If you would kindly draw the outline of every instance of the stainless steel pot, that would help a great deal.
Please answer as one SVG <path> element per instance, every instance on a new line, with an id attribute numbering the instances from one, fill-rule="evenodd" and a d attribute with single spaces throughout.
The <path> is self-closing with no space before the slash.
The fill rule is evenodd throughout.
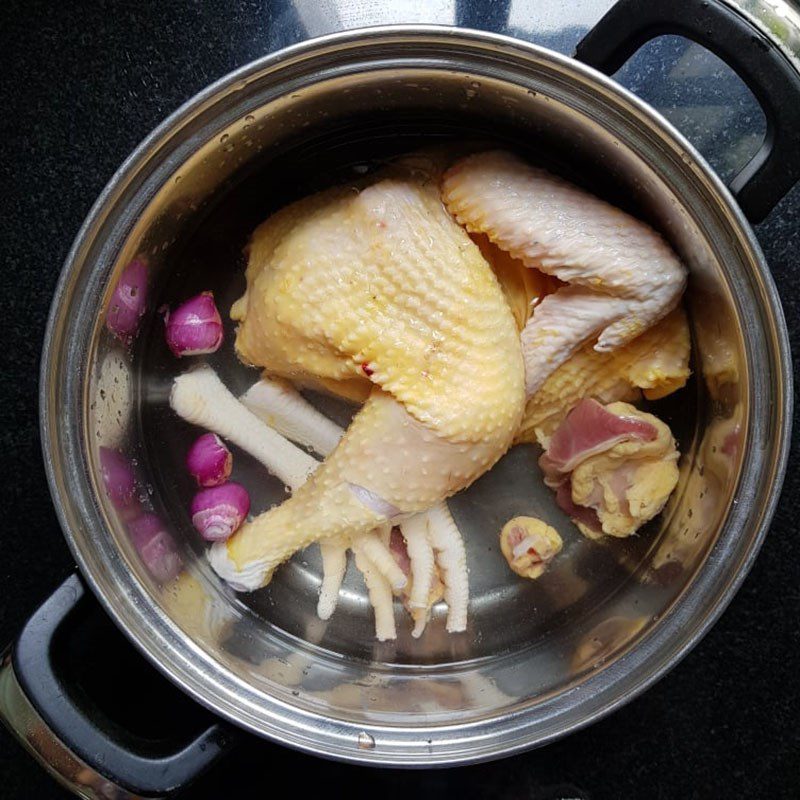
<path id="1" fill-rule="evenodd" d="M 248 65 L 196 96 L 147 138 L 115 175 L 88 217 L 69 255 L 53 303 L 42 366 L 41 401 L 42 438 L 54 502 L 81 573 L 108 612 L 142 652 L 181 689 L 228 721 L 296 748 L 349 761 L 389 765 L 449 765 L 495 758 L 549 741 L 605 715 L 649 686 L 695 644 L 725 607 L 749 568 L 767 529 L 785 470 L 793 386 L 786 332 L 776 291 L 749 225 L 732 195 L 683 137 L 658 114 L 593 68 L 539 47 L 484 32 L 417 26 L 364 29 L 314 40 Z M 421 641 L 402 633 L 396 643 L 375 644 L 366 592 L 355 575 L 349 575 L 339 608 L 328 624 L 314 616 L 320 569 L 315 552 L 301 553 L 261 593 L 235 596 L 207 566 L 186 512 L 191 489 L 181 464 L 192 431 L 172 416 L 166 401 L 172 377 L 185 366 L 167 354 L 158 307 L 210 287 L 226 310 L 243 286 L 241 249 L 256 223 L 294 197 L 369 169 L 394 154 L 433 142 L 469 136 L 507 145 L 570 176 L 653 223 L 667 236 L 689 267 L 695 378 L 683 394 L 658 406 L 681 440 L 680 485 L 661 519 L 638 538 L 596 544 L 572 531 L 539 483 L 533 448 L 519 448 L 451 505 L 469 548 L 472 601 L 470 630 L 447 637 L 438 614 Z M 533 510 L 555 521 L 565 535 L 565 552 L 545 579 L 532 583 L 512 580 L 494 544 L 503 520 Z M 149 276 L 147 311 L 133 340 L 124 344 L 108 328 L 112 293 L 123 272 L 134 262 L 146 264 Z M 735 186 L 754 214 L 764 214 L 788 186 L 768 180 L 785 140 L 777 136 Z M 612 18 L 582 46 L 585 59 L 611 65 L 643 39 Z M 157 546 L 184 566 L 177 581 L 149 568 L 139 523 L 145 510 L 159 520 Z M 243 455 L 237 455 L 237 478 L 251 489 L 256 509 L 281 500 L 285 490 Z M 104 479 L 103 460 L 109 450 L 122 454 L 136 475 L 140 499 L 123 502 Z M 758 30 L 720 4 L 703 3 L 728 46 L 732 36 L 761 37 Z M 72 755 L 92 766 L 90 743 L 75 738 L 35 698 L 30 712 L 59 733 Z M 224 349 L 210 359 L 229 385 L 242 390 L 256 378 Z M 8 695 L 37 694 L 19 656 L 3 674 Z M 776 74 L 798 77 L 783 55 L 769 53 Z M 74 580 L 56 603 L 62 608 L 74 601 Z M 344 421 L 345 407 L 315 398 Z M 759 45 L 739 60 L 767 58 Z M 223 735 L 203 740 L 213 755 Z M 769 108 L 770 94 L 755 92 Z"/>

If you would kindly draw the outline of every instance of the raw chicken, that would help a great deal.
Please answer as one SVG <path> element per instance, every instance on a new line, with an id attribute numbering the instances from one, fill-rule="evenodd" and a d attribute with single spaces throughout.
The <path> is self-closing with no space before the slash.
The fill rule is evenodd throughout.
<path id="1" fill-rule="evenodd" d="M 593 398 L 604 404 L 616 401 L 636 401 L 642 393 L 648 399 L 659 399 L 683 387 L 689 377 L 690 336 L 685 314 L 682 308 L 678 307 L 650 329 L 628 344 L 610 353 L 598 352 L 590 345 L 585 345 L 556 370 L 533 396 L 528 399 L 522 424 L 516 438 L 518 442 L 537 442 L 547 449 L 550 437 L 570 410 L 583 398 Z"/>
<path id="2" fill-rule="evenodd" d="M 678 451 L 670 430 L 660 419 L 619 401 L 605 407 L 593 400 L 583 400 L 565 419 L 550 439 L 550 443 L 540 460 L 546 483 L 557 491 L 556 499 L 561 508 L 571 516 L 581 531 L 592 539 L 604 534 L 619 537 L 629 536 L 660 512 L 677 484 L 678 476 Z"/>
<path id="3" fill-rule="evenodd" d="M 431 608 L 445 596 L 445 588 L 438 566 L 432 560 L 431 569 L 432 574 L 428 584 L 428 591 L 422 603 L 415 605 L 412 601 L 415 577 L 412 560 L 409 555 L 409 545 L 399 527 L 393 527 L 389 535 L 389 547 L 397 563 L 409 579 L 409 582 L 399 593 L 407 609 L 415 621 L 422 620 L 420 627 L 423 629 Z"/>
<path id="4" fill-rule="evenodd" d="M 545 297 L 564 285 L 561 281 L 534 268 L 529 268 L 522 262 L 492 243 L 485 235 L 472 234 L 471 238 L 475 241 L 484 256 L 490 264 L 499 282 L 516 321 L 519 331 L 523 330 L 530 318 L 535 307 L 540 304 Z"/>
<path id="5" fill-rule="evenodd" d="M 321 193 L 279 211 L 256 231 L 250 244 L 246 292 L 231 312 L 240 322 L 235 345 L 242 359 L 290 379 L 344 380 L 365 375 L 376 385 L 335 451 L 291 498 L 242 527 L 228 542 L 212 548 L 211 562 L 222 576 L 250 589 L 266 584 L 275 566 L 312 541 L 343 535 L 353 536 L 427 508 L 468 485 L 491 466 L 509 447 L 520 422 L 524 401 L 524 378 L 519 336 L 504 295 L 478 248 L 444 210 L 436 186 L 420 178 L 382 180 L 360 191 L 341 189 Z"/>
<path id="6" fill-rule="evenodd" d="M 680 304 L 664 318 L 631 342 L 611 352 L 598 352 L 591 343 L 583 346 L 548 377 L 534 395 L 528 398 L 522 424 L 515 441 L 538 443 L 546 448 L 550 436 L 566 415 L 582 398 L 591 397 L 603 403 L 618 401 L 634 402 L 644 397 L 651 400 L 660 399 L 683 387 L 690 376 L 689 363 L 691 344 L 688 322 L 683 308 Z M 540 303 L 565 284 L 535 268 L 529 268 L 493 243 L 484 235 L 473 234 L 472 238 L 491 265 L 499 281 L 520 330 L 524 328 Z"/>
<path id="7" fill-rule="evenodd" d="M 644 223 L 567 182 L 502 151 L 488 151 L 459 160 L 444 176 L 442 194 L 447 208 L 471 233 L 486 234 L 490 241 L 529 267 L 534 267 L 569 284 L 544 299 L 521 334 L 528 395 L 534 394 L 553 370 L 567 360 L 578 347 L 600 335 L 594 347 L 599 352 L 609 352 L 635 339 L 677 305 L 685 285 L 685 269 L 660 235 Z"/>
<path id="8" fill-rule="evenodd" d="M 663 240 L 647 226 L 580 190 L 505 153 L 484 153 L 461 160 L 441 178 L 445 210 L 439 190 L 443 160 L 409 157 L 357 186 L 324 191 L 277 212 L 254 233 L 249 249 L 246 294 L 235 304 L 231 315 L 240 322 L 235 345 L 241 359 L 300 385 L 316 386 L 365 403 L 341 441 L 309 479 L 287 501 L 242 527 L 229 541 L 213 546 L 209 556 L 216 571 L 238 588 L 254 589 L 268 582 L 274 567 L 311 542 L 320 540 L 325 564 L 324 610 L 329 616 L 344 568 L 346 548 L 351 547 L 369 588 L 380 639 L 395 637 L 387 565 L 403 577 L 418 636 L 439 590 L 439 576 L 451 613 L 447 630 L 463 630 L 466 624 L 466 576 L 461 539 L 442 499 L 467 486 L 495 463 L 515 439 L 552 434 L 569 408 L 586 396 L 633 399 L 639 391 L 667 393 L 683 383 L 688 373 L 688 336 L 682 311 L 664 320 L 649 339 L 642 333 L 674 309 L 684 285 L 684 270 Z M 658 503 L 668 479 L 669 454 L 643 449 L 635 456 L 626 434 L 615 442 L 603 439 L 558 473 L 559 503 L 587 526 L 619 536 L 637 528 Z M 378 557 L 381 533 L 401 523 L 413 574 L 369 556 L 368 543 Z M 585 344 L 580 352 L 548 389 L 547 377 Z M 569 387 L 557 411 L 550 407 L 554 386 Z M 661 439 L 659 431 L 634 443 L 644 449 Z M 641 479 L 647 496 L 639 497 L 633 484 Z M 522 427 L 526 388 L 531 401 Z M 639 431 L 656 430 L 643 422 Z"/>
<path id="9" fill-rule="evenodd" d="M 554 557 L 561 551 L 563 544 L 561 537 L 556 530 L 537 518 L 521 516 L 512 519 L 504 525 L 500 535 L 501 550 L 511 569 L 520 576 L 531 579 L 539 578 L 543 574 Z"/>

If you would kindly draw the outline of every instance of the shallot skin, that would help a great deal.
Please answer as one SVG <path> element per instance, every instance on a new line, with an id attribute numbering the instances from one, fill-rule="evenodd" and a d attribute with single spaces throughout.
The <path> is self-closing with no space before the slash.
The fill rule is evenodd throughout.
<path id="1" fill-rule="evenodd" d="M 116 509 L 121 512 L 126 512 L 139 507 L 139 503 L 136 494 L 136 478 L 131 464 L 128 459 L 116 450 L 105 447 L 99 447 L 99 456 L 102 479 L 108 497 Z"/>
<path id="2" fill-rule="evenodd" d="M 191 506 L 192 523 L 206 541 L 225 541 L 239 528 L 249 512 L 250 500 L 247 490 L 238 483 L 229 482 L 221 485 L 202 489 L 194 496 Z"/>
<path id="3" fill-rule="evenodd" d="M 224 336 L 223 324 L 212 292 L 204 292 L 180 304 L 176 310 L 167 313 L 165 320 L 167 345 L 176 357 L 209 354 L 217 351 L 222 343 Z"/>
<path id="4" fill-rule="evenodd" d="M 161 518 L 150 512 L 145 512 L 128 524 L 128 532 L 133 544 L 147 569 L 154 578 L 161 583 L 165 583 L 177 576 L 183 566 L 183 562 L 174 540 L 168 532 Z"/>
<path id="5" fill-rule="evenodd" d="M 186 462 L 188 471 L 192 474 L 200 487 L 209 487 L 221 485 L 227 481 L 232 471 L 232 454 L 219 437 L 213 433 L 207 433 L 200 436 L 193 444 L 188 452 Z"/>
<path id="6" fill-rule="evenodd" d="M 141 259 L 134 259 L 124 269 L 113 291 L 106 320 L 106 326 L 115 335 L 126 344 L 131 342 L 138 332 L 141 319 L 146 310 L 148 289 L 148 272 L 146 264 Z"/>

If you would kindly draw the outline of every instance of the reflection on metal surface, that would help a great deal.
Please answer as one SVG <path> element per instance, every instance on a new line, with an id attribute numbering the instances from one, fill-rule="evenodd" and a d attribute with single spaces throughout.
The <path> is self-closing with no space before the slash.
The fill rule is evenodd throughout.
<path id="1" fill-rule="evenodd" d="M 788 0 L 725 0 L 742 11 L 753 21 L 766 32 L 768 36 L 780 46 L 789 58 L 793 60 L 800 70 L 800 9 L 794 4 Z"/>
<path id="2" fill-rule="evenodd" d="M 718 530 L 725 507 L 727 488 L 735 478 L 743 437 L 742 419 L 738 413 L 728 418 L 715 418 L 709 422 L 696 457 L 697 466 L 688 473 L 688 478 L 681 490 L 681 501 L 670 520 L 670 525 L 653 550 L 645 577 L 662 586 L 672 585 L 684 579 L 686 574 L 693 572 L 711 544 Z"/>
<path id="3" fill-rule="evenodd" d="M 94 392 L 89 411 L 92 418 L 91 426 L 95 432 L 98 446 L 114 449 L 122 446 L 128 431 L 133 410 L 132 382 L 129 363 L 130 357 L 126 348 L 112 344 L 111 348 L 98 362 L 95 379 L 93 385 Z"/>
<path id="4" fill-rule="evenodd" d="M 141 560 L 142 565 L 158 583 L 165 583 L 179 574 L 183 566 L 183 559 L 179 551 L 177 543 L 164 520 L 158 515 L 144 510 L 140 515 L 127 522 L 127 531 L 134 548 Z"/>
<path id="5" fill-rule="evenodd" d="M 109 513 L 117 516 L 118 522 L 125 530 L 141 565 L 157 583 L 162 584 L 174 579 L 182 570 L 183 560 L 175 539 L 162 518 L 150 510 L 149 494 L 145 489 L 134 461 L 117 449 L 101 446 L 98 450 L 98 459 L 100 466 L 100 474 L 105 496 L 110 504 Z"/>
<path id="6" fill-rule="evenodd" d="M 697 367 L 708 398 L 706 413 L 708 417 L 693 457 L 693 468 L 682 475 L 679 499 L 671 509 L 670 526 L 652 552 L 646 578 L 662 585 L 674 584 L 693 571 L 710 546 L 721 524 L 727 505 L 728 488 L 735 480 L 740 463 L 745 435 L 746 402 L 742 395 L 742 369 L 739 339 L 741 333 L 732 317 L 720 310 L 725 307 L 720 297 L 698 288 L 690 298 L 699 363 Z"/>
<path id="7" fill-rule="evenodd" d="M 213 586 L 203 572 L 188 568 L 179 574 L 171 581 L 165 582 L 160 591 L 162 603 L 172 618 L 176 620 L 187 634 L 206 647 L 220 647 L 228 636 L 228 625 L 239 618 L 228 596 L 221 595 L 219 586 Z"/>
<path id="8" fill-rule="evenodd" d="M 149 292 L 149 274 L 145 258 L 137 257 L 130 261 L 121 272 L 112 291 L 106 314 L 106 328 L 125 344 L 130 344 L 138 334 L 142 318 L 146 312 Z"/>
<path id="9" fill-rule="evenodd" d="M 611 616 L 598 624 L 580 639 L 574 653 L 572 660 L 572 667 L 576 674 L 591 668 L 598 668 L 608 658 L 613 656 L 631 643 L 639 632 L 646 626 L 647 618 L 643 616 L 631 618 L 620 616 Z"/>
<path id="10" fill-rule="evenodd" d="M 723 313 L 724 301 L 718 295 L 699 288 L 690 298 L 702 379 L 713 402 L 714 413 L 726 417 L 732 416 L 741 399 L 740 391 L 742 376 L 742 369 L 739 340 L 741 333 L 733 316 Z"/>
<path id="11" fill-rule="evenodd" d="M 78 797 L 88 800 L 143 800 L 137 796 L 116 785 L 90 767 L 55 736 L 25 695 L 12 668 L 10 652 L 7 651 L 0 659 L 0 719 L 25 749 L 65 788 Z"/>

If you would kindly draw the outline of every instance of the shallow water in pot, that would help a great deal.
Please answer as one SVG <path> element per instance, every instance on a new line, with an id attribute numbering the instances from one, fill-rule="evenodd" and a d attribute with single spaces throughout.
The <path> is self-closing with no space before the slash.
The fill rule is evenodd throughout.
<path id="1" fill-rule="evenodd" d="M 585 630 L 587 653 L 604 657 L 645 626 L 663 609 L 674 589 L 645 576 L 649 554 L 658 544 L 673 506 L 633 538 L 599 543 L 586 540 L 555 505 L 552 492 L 543 485 L 537 462 L 539 449 L 526 444 L 513 449 L 492 471 L 449 502 L 466 544 L 470 576 L 470 625 L 466 634 L 446 635 L 443 608 L 439 608 L 420 640 L 410 637 L 410 620 L 397 602 L 398 636 L 396 643 L 375 643 L 373 617 L 361 575 L 350 565 L 335 614 L 327 624 L 317 620 L 315 610 L 321 571 L 317 546 L 311 546 L 282 567 L 266 589 L 235 598 L 245 616 L 337 655 L 396 664 L 448 664 L 538 648 L 547 658 L 568 663 L 551 665 L 552 677 L 574 671 L 568 662 L 579 659 L 572 641 L 577 631 Z M 354 180 L 398 154 L 460 138 L 460 127 L 451 122 L 402 116 L 389 125 L 372 125 L 360 119 L 288 144 L 282 153 L 253 161 L 222 188 L 200 213 L 196 213 L 163 255 L 170 268 L 162 272 L 151 301 L 154 306 L 172 305 L 201 291 L 213 290 L 225 322 L 226 340 L 219 352 L 206 358 L 236 395 L 258 379 L 258 372 L 239 363 L 233 353 L 234 327 L 227 316 L 232 303 L 244 291 L 244 248 L 253 229 L 275 209 L 321 188 Z M 202 563 L 202 544 L 191 525 L 187 508 L 194 489 L 184 465 L 185 453 L 199 430 L 178 420 L 166 404 L 171 379 L 199 359 L 175 359 L 165 345 L 161 317 L 154 315 L 138 340 L 135 356 L 141 402 L 137 438 L 144 443 L 142 467 L 172 529 Z M 497 534 L 508 518 L 521 514 L 543 517 L 561 532 L 565 548 L 542 579 L 531 583 L 513 576 L 499 550 Z M 523 141 L 495 130 L 492 135 L 470 120 L 471 133 L 500 146 L 508 146 L 630 209 L 630 196 L 596 170 L 581 169 L 543 141 Z M 698 390 L 694 380 L 676 396 L 650 405 L 674 431 L 682 453 L 691 455 L 698 421 Z M 233 479 L 245 484 L 251 495 L 253 512 L 259 512 L 287 497 L 283 485 L 247 454 L 235 449 Z M 339 423 L 346 424 L 353 411 L 345 402 L 309 392 L 308 398 Z M 632 615 L 620 617 L 613 608 L 622 590 Z M 228 644 L 234 651 L 241 650 L 234 625 Z M 611 621 L 598 633 L 590 635 L 599 618 Z"/>

